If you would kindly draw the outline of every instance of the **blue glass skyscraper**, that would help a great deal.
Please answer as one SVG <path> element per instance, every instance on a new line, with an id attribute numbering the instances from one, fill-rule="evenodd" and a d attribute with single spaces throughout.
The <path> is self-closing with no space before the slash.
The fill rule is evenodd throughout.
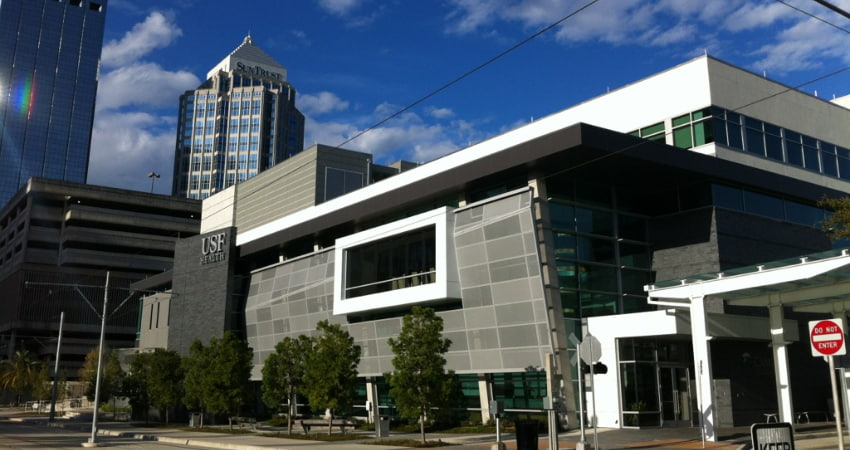
<path id="1" fill-rule="evenodd" d="M 107 0 L 0 0 L 0 208 L 33 176 L 86 183 L 99 65 L 103 39 L 105 13 Z"/>

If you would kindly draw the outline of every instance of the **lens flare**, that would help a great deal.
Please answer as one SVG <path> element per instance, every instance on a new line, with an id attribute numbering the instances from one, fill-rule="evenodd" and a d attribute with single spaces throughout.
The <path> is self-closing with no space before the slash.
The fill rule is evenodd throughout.
<path id="1" fill-rule="evenodd" d="M 24 115 L 29 115 L 33 102 L 35 93 L 34 84 L 31 78 L 27 78 L 18 88 L 14 90 L 14 106 L 18 113 Z"/>

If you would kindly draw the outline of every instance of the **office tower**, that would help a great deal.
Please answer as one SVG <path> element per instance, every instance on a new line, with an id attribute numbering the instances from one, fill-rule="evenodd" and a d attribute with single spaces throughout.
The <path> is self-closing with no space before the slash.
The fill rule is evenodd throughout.
<path id="1" fill-rule="evenodd" d="M 252 42 L 252 38 L 248 35 L 242 43 L 207 74 L 207 80 L 196 89 L 185 93 L 180 97 L 179 118 L 174 165 L 173 192 L 175 196 L 203 199 L 214 193 L 250 178 L 301 151 L 303 147 L 304 118 L 295 105 L 296 92 L 286 80 L 286 69 Z"/>
<path id="2" fill-rule="evenodd" d="M 32 176 L 84 183 L 87 177 L 90 143 L 107 0 L 2 0 L 0 6 L 0 116 L 0 206 L 4 205 Z"/>

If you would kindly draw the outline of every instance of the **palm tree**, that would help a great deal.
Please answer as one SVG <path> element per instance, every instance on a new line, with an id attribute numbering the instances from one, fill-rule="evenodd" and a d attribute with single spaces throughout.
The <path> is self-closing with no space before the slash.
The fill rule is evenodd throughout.
<path id="1" fill-rule="evenodd" d="M 16 396 L 16 404 L 20 404 L 21 398 L 24 394 L 28 394 L 32 392 L 39 379 L 38 375 L 40 370 L 41 362 L 35 358 L 33 354 L 26 350 L 20 350 L 15 352 L 14 358 L 10 360 L 3 360 L 0 364 L 0 387 L 13 392 Z"/>

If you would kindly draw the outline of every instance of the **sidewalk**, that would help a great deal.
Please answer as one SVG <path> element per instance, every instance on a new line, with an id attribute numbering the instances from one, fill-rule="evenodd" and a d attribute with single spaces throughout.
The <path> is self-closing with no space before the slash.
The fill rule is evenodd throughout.
<path id="1" fill-rule="evenodd" d="M 362 441 L 349 441 L 327 442 L 285 438 L 285 430 L 261 427 L 256 433 L 240 434 L 213 433 L 164 428 L 150 428 L 124 422 L 100 422 L 98 434 L 102 436 L 114 436 L 161 442 L 171 444 L 219 449 L 248 450 L 302 449 L 307 450 L 388 450 L 406 448 L 397 446 L 381 445 L 372 433 L 358 432 L 367 437 Z M 592 446 L 597 439 L 600 449 L 608 450 L 629 449 L 691 449 L 740 450 L 750 448 L 750 427 L 736 427 L 718 430 L 719 442 L 703 442 L 698 428 L 610 429 L 599 429 L 595 438 L 592 430 L 586 430 L 586 441 Z M 797 449 L 837 449 L 837 436 L 834 423 L 799 424 L 795 428 L 795 445 Z M 464 435 L 441 433 L 428 433 L 427 440 L 440 440 L 450 445 L 444 449 L 463 450 L 489 449 L 496 443 L 495 435 L 489 434 Z M 43 426 L 74 427 L 86 431 L 90 430 L 90 422 L 76 420 L 58 419 L 48 425 L 46 417 L 23 417 L 10 417 L 9 419 Z M 576 442 L 580 440 L 580 431 L 575 430 L 559 434 L 558 449 L 575 449 Z M 502 432 L 502 439 L 508 450 L 517 449 L 515 435 Z M 391 433 L 390 439 L 419 439 L 418 433 Z M 539 449 L 549 449 L 548 441 L 542 434 L 537 444 Z M 850 438 L 845 436 L 845 442 L 850 443 Z"/>

